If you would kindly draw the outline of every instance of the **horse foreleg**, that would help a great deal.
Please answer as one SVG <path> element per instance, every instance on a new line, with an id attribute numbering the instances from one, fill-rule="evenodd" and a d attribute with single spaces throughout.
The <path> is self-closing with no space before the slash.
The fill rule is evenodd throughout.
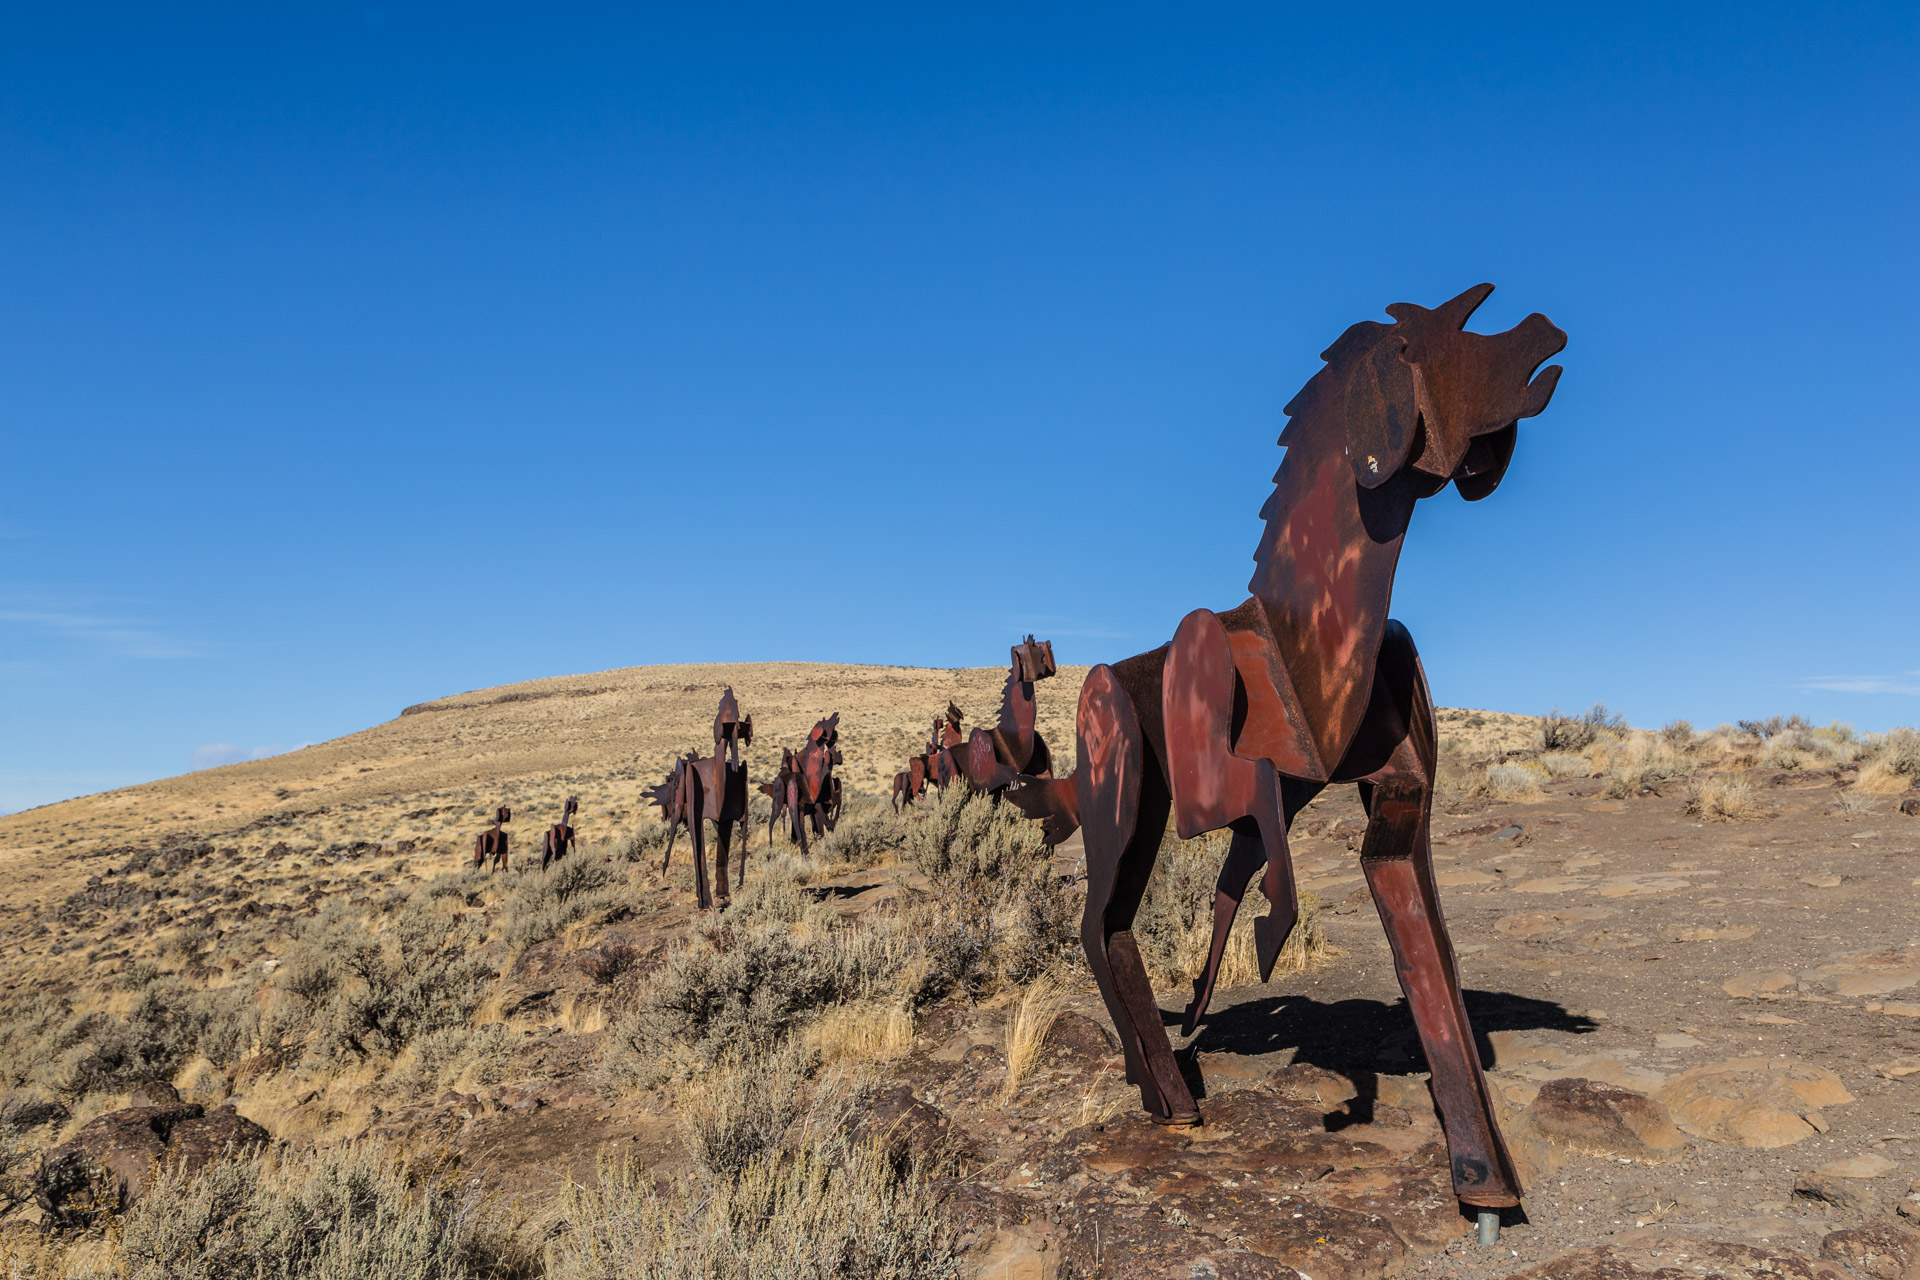
<path id="1" fill-rule="evenodd" d="M 730 902 L 729 867 L 731 836 L 731 820 L 723 817 L 716 822 L 715 856 L 716 878 L 716 897 L 723 906 Z"/>
<path id="2" fill-rule="evenodd" d="M 1430 696 L 1409 637 L 1395 626 L 1382 647 L 1375 702 L 1367 714 L 1407 725 L 1387 763 L 1361 781 L 1369 818 L 1360 862 L 1393 950 L 1396 971 L 1428 1061 L 1434 1099 L 1448 1143 L 1454 1193 L 1463 1203 L 1487 1210 L 1517 1205 L 1523 1188 L 1497 1123 L 1458 980 L 1454 955 L 1433 877 L 1429 828 L 1437 745 Z"/>
<path id="3" fill-rule="evenodd" d="M 1158 1124 L 1197 1124 L 1198 1109 L 1180 1071 L 1131 928 L 1152 870 L 1168 812 L 1167 794 L 1156 772 L 1144 767 L 1145 742 L 1131 700 L 1109 667 L 1095 666 L 1083 687 L 1077 718 L 1080 766 L 1077 782 L 1087 855 L 1088 891 L 1081 938 L 1091 968 L 1122 1043 L 1129 1081 L 1139 1087 L 1143 1106 Z"/>

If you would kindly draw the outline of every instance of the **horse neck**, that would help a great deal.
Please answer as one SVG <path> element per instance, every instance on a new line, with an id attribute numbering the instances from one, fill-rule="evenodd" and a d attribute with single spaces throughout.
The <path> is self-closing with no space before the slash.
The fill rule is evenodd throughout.
<path id="1" fill-rule="evenodd" d="M 1414 503 L 1412 482 L 1404 472 L 1373 491 L 1359 488 L 1344 453 L 1344 424 L 1324 420 L 1316 424 L 1295 420 L 1273 493 L 1262 511 L 1266 523 L 1249 589 L 1261 601 L 1324 766 L 1335 767 L 1361 724 L 1372 691 L 1374 667 L 1386 625 L 1395 570 Z"/>
<path id="2" fill-rule="evenodd" d="M 1016 746 L 1022 762 L 1031 754 L 1036 722 L 1036 712 L 1033 683 L 1019 679 L 1017 670 L 1010 670 L 1004 691 L 999 728 L 1001 734 Z"/>

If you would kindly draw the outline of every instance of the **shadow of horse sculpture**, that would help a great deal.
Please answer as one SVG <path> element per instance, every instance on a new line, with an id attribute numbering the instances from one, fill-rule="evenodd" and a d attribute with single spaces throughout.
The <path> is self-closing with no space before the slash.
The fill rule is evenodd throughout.
<path id="1" fill-rule="evenodd" d="M 1069 778 L 1026 785 L 1011 794 L 1023 811 L 1045 822 L 1050 844 L 1083 827 L 1089 884 L 1081 938 L 1145 1108 L 1161 1124 L 1198 1124 L 1200 1113 L 1167 1038 L 1131 928 L 1170 818 L 1182 839 L 1225 828 L 1234 833 L 1217 885 L 1211 949 L 1183 1022 L 1190 1030 L 1206 1009 L 1233 918 L 1257 872 L 1269 911 L 1253 923 L 1262 979 L 1266 979 L 1298 915 L 1286 829 L 1300 808 L 1330 783 L 1356 783 L 1369 820 L 1360 859 L 1430 1066 L 1457 1198 L 1485 1212 L 1517 1205 L 1522 1187 L 1492 1110 L 1431 869 L 1429 819 L 1438 750 L 1432 701 L 1410 634 L 1387 616 L 1394 574 L 1415 504 L 1453 483 L 1468 501 L 1484 498 L 1500 483 L 1516 443 L 1518 422 L 1547 408 L 1561 370 L 1540 366 L 1565 345 L 1565 334 L 1537 313 L 1502 334 L 1479 335 L 1463 327 L 1493 286 L 1479 285 L 1432 310 L 1403 302 L 1386 308 L 1394 323 L 1356 323 L 1322 354 L 1326 364 L 1285 408 L 1289 417 L 1247 602 L 1223 613 L 1198 608 L 1183 619 L 1169 645 L 1089 671 L 1077 710 L 1078 770 Z"/>

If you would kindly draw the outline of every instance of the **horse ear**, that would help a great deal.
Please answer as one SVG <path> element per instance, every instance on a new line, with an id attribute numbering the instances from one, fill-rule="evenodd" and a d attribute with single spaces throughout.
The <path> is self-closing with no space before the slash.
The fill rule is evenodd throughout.
<path id="1" fill-rule="evenodd" d="M 1403 358 L 1405 340 L 1389 333 L 1357 362 L 1346 391 L 1347 452 L 1356 480 L 1364 488 L 1378 487 L 1399 470 L 1406 461 L 1414 439 L 1418 419 L 1413 371 Z"/>

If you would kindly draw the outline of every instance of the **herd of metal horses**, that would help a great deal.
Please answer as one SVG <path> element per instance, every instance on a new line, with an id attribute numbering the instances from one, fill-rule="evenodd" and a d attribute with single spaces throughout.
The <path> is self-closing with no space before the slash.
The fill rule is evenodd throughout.
<path id="1" fill-rule="evenodd" d="M 1425 1052 L 1458 1200 L 1478 1211 L 1482 1242 L 1498 1237 L 1498 1210 L 1519 1204 L 1521 1184 L 1494 1116 L 1434 880 L 1429 835 L 1437 752 L 1434 705 L 1410 634 L 1387 615 L 1397 563 L 1416 503 L 1452 485 L 1470 503 L 1493 493 L 1514 454 L 1518 423 L 1545 410 L 1562 370 L 1542 365 L 1565 346 L 1566 335 L 1537 312 L 1499 334 L 1467 333 L 1464 324 L 1494 288 L 1481 284 L 1432 309 L 1402 302 L 1385 308 L 1392 321 L 1353 324 L 1322 355 L 1323 365 L 1291 401 L 1247 600 L 1227 611 L 1191 611 L 1164 646 L 1091 669 L 1078 698 L 1075 771 L 1055 778 L 1049 749 L 1034 727 L 1033 685 L 1056 671 L 1050 643 L 1015 645 L 998 724 L 963 734 L 960 709 L 951 705 L 892 784 L 895 809 L 953 781 L 1008 800 L 1042 825 L 1050 848 L 1082 832 L 1087 893 L 1081 940 L 1147 1113 L 1162 1125 L 1198 1125 L 1201 1115 L 1174 1052 L 1131 927 L 1168 828 L 1187 840 L 1217 829 L 1232 833 L 1216 886 L 1210 950 L 1183 1017 L 1189 1035 L 1206 1012 L 1236 911 L 1256 876 L 1268 909 L 1253 925 L 1261 978 L 1266 981 L 1298 914 L 1287 829 L 1298 811 L 1329 784 L 1355 783 L 1369 819 L 1358 859 L 1393 950 L 1397 974 Z M 729 689 L 714 723 L 715 757 L 685 756 L 652 794 L 667 822 L 691 827 L 700 906 L 710 906 L 702 855 L 701 819 L 719 823 L 718 892 L 726 897 L 729 823 L 745 821 L 747 789 L 738 749 L 752 738 Z M 834 826 L 840 803 L 836 716 L 819 722 L 765 790 L 800 845 Z M 548 856 L 561 856 L 573 837 L 565 818 L 548 832 Z M 485 842 L 505 858 L 504 808 Z"/>

